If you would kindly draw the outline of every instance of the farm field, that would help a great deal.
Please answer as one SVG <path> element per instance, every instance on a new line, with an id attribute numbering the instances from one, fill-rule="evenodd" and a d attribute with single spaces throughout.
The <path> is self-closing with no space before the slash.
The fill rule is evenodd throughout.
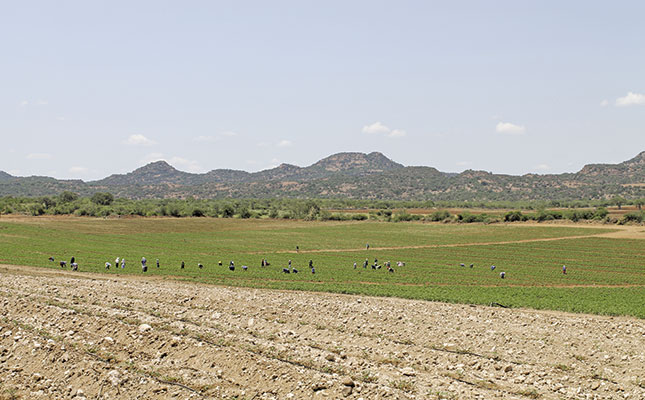
<path id="1" fill-rule="evenodd" d="M 141 274 L 140 260 L 143 255 L 148 259 L 148 275 L 210 284 L 264 288 L 319 291 L 474 304 L 497 303 L 506 306 L 614 315 L 645 317 L 645 228 L 600 225 L 498 224 L 491 225 L 354 222 L 314 222 L 271 220 L 139 218 L 105 219 L 62 217 L 3 217 L 0 221 L 0 264 L 25 265 L 60 269 L 58 260 L 76 257 L 80 272 L 102 272 L 110 274 Z M 389 260 L 396 272 L 361 267 L 367 257 L 371 266 L 376 257 L 380 265 Z M 290 259 L 298 274 L 283 274 L 282 269 L 288 265 Z M 116 256 L 127 260 L 125 269 L 113 267 Z M 311 259 L 317 272 L 313 275 L 307 266 Z M 268 267 L 260 267 L 262 257 L 272 264 Z M 227 267 L 232 259 L 237 268 L 232 272 Z M 106 272 L 104 262 L 112 262 L 112 268 Z M 397 268 L 396 261 L 406 262 L 405 266 Z M 563 264 L 567 265 L 567 275 L 560 270 Z M 51 255 L 56 259 L 55 264 L 47 260 Z M 506 279 L 499 279 L 502 271 L 506 273 Z M 161 268 L 154 267 L 158 257 Z M 180 270 L 181 260 L 187 267 Z M 205 269 L 196 268 L 201 262 Z"/>

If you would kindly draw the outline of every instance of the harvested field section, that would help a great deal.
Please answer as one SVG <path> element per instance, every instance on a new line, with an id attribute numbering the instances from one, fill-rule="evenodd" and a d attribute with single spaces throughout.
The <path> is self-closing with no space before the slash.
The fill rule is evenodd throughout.
<path id="1" fill-rule="evenodd" d="M 2 294 L 0 332 L 0 392 L 18 398 L 83 398 L 115 399 L 120 398 L 226 398 L 233 399 L 334 398 L 367 399 L 392 398 L 621 398 L 628 393 L 633 399 L 645 397 L 645 323 L 641 320 L 570 314 L 328 294 L 204 286 L 154 278 L 119 277 L 7 266 L 0 268 L 0 290 Z"/>

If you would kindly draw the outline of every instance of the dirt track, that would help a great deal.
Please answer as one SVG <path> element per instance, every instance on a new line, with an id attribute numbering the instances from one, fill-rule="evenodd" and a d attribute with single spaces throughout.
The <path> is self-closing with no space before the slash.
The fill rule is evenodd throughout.
<path id="1" fill-rule="evenodd" d="M 327 398 L 372 399 L 438 398 L 473 399 L 645 398 L 645 320 L 558 313 L 327 294 L 216 287 L 129 276 L 119 277 L 0 265 L 1 312 L 0 333 L 0 398 L 85 399 L 145 399 L 186 398 L 291 399 Z"/>

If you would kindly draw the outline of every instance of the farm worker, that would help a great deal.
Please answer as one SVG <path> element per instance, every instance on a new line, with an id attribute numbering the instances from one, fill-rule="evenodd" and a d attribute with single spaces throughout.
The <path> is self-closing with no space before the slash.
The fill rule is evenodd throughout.
<path id="1" fill-rule="evenodd" d="M 501 272 L 500 274 L 500 278 L 503 279 L 505 279 L 505 272 Z"/>
<path id="2" fill-rule="evenodd" d="M 50 256 L 49 259 L 50 262 L 54 262 L 54 257 L 52 256 Z"/>
<path id="3" fill-rule="evenodd" d="M 181 264 L 181 269 L 184 269 L 185 265 L 184 261 L 182 261 Z"/>
<path id="4" fill-rule="evenodd" d="M 369 262 L 367 258 L 366 259 L 363 265 L 363 268 L 367 268 Z"/>
<path id="5" fill-rule="evenodd" d="M 355 270 L 357 268 L 357 264 L 358 263 L 354 262 L 353 267 Z"/>
<path id="6" fill-rule="evenodd" d="M 124 269 L 125 267 L 125 258 L 122 258 L 121 261 L 121 269 Z"/>
<path id="7" fill-rule="evenodd" d="M 366 250 L 369 250 L 369 243 L 366 243 Z"/>
<path id="8" fill-rule="evenodd" d="M 289 269 L 291 269 L 292 263 L 292 261 L 290 260 L 288 260 L 288 265 Z"/>
<path id="9" fill-rule="evenodd" d="M 60 261 L 59 266 L 60 264 L 61 268 L 64 268 L 66 265 L 66 261 Z"/>
<path id="10" fill-rule="evenodd" d="M 311 273 L 314 274 L 315 274 L 315 269 L 312 265 L 311 267 Z"/>
<path id="11" fill-rule="evenodd" d="M 159 268 L 160 266 L 159 259 L 156 259 L 156 267 Z"/>
<path id="12" fill-rule="evenodd" d="M 297 244 L 296 249 L 297 254 L 299 251 L 299 247 Z"/>
<path id="13" fill-rule="evenodd" d="M 146 266 L 147 261 L 145 257 L 142 257 L 141 262 L 142 266 L 142 270 L 143 272 L 147 272 L 147 264 Z"/>
<path id="14" fill-rule="evenodd" d="M 78 264 L 75 262 L 71 264 L 72 269 L 73 271 L 77 271 L 78 269 Z"/>
<path id="15" fill-rule="evenodd" d="M 76 257 L 72 256 L 70 261 L 70 265 L 71 264 L 75 262 L 75 258 Z"/>
<path id="16" fill-rule="evenodd" d="M 201 270 L 203 267 L 204 266 L 200 263 L 198 263 L 198 266 Z"/>
<path id="17" fill-rule="evenodd" d="M 115 268 L 118 268 L 120 262 L 120 258 L 118 257 L 116 257 L 115 262 Z"/>
<path id="18" fill-rule="evenodd" d="M 221 259 L 218 263 L 219 266 L 222 266 L 222 262 Z"/>
<path id="19" fill-rule="evenodd" d="M 495 270 L 496 266 L 495 265 L 491 265 L 490 269 L 491 267 L 491 271 Z"/>
<path id="20" fill-rule="evenodd" d="M 312 268 L 313 268 L 313 261 L 311 260 L 309 260 L 309 267 Z"/>
<path id="21" fill-rule="evenodd" d="M 229 269 L 231 267 L 234 267 L 234 262 L 235 261 L 231 260 L 229 265 Z"/>
<path id="22" fill-rule="evenodd" d="M 562 273 L 565 274 L 566 274 L 566 265 L 563 265 L 562 268 Z"/>
<path id="23" fill-rule="evenodd" d="M 109 262 L 106 262 L 105 265 L 105 269 L 109 269 L 111 265 Z"/>

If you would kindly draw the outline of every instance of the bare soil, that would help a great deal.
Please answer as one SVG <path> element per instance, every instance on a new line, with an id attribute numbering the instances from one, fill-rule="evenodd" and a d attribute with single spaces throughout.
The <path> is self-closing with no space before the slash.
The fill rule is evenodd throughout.
<path id="1" fill-rule="evenodd" d="M 256 399 L 434 399 L 528 399 L 645 399 L 645 320 L 404 300 L 314 293 L 220 287 L 188 283 L 156 277 L 116 276 L 0 265 L 0 399 L 165 399 L 169 398 Z"/>

